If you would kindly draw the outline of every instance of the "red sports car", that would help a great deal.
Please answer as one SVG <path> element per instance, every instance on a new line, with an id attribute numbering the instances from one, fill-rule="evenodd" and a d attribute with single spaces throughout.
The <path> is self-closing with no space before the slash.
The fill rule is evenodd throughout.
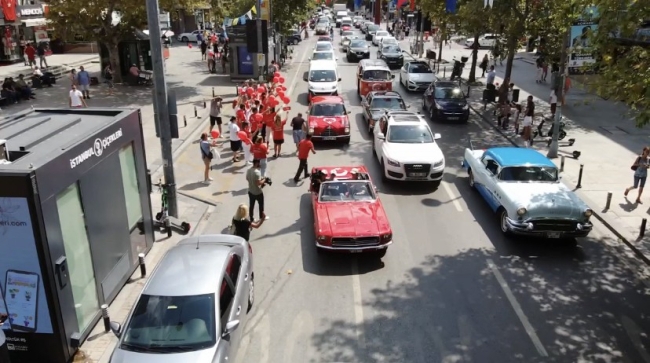
<path id="1" fill-rule="evenodd" d="M 346 110 L 343 99 L 339 96 L 316 96 L 311 99 L 311 103 L 308 112 L 308 121 L 309 131 L 312 135 L 312 140 L 335 141 L 341 141 L 347 144 L 350 142 L 350 124 L 348 115 L 351 112 Z"/>
<path id="2" fill-rule="evenodd" d="M 353 253 L 367 252 L 376 254 L 380 258 L 385 255 L 388 247 L 392 242 L 392 231 L 386 214 L 365 166 L 345 166 L 341 167 L 321 167 L 312 169 L 310 189 L 314 216 L 314 230 L 316 241 L 316 246 L 319 252 L 334 251 Z"/>

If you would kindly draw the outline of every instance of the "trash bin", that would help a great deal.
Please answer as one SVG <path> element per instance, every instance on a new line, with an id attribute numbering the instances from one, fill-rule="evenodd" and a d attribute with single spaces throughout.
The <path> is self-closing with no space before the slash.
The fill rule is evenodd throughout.
<path id="1" fill-rule="evenodd" d="M 515 102 L 515 103 L 519 102 L 520 89 L 513 89 L 512 94 L 512 98 L 511 102 Z"/>
<path id="2" fill-rule="evenodd" d="M 426 52 L 426 57 L 427 59 L 431 59 L 435 60 L 436 58 L 436 52 L 430 49 L 427 49 Z"/>

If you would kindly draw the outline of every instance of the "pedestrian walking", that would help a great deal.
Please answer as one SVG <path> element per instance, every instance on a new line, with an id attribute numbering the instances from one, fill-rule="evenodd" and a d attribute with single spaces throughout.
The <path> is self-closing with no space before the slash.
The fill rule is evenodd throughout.
<path id="1" fill-rule="evenodd" d="M 36 53 L 36 48 L 35 50 L 31 43 L 28 43 L 23 53 L 27 56 L 27 60 L 29 67 L 30 65 L 30 69 L 34 69 L 31 67 L 36 66 L 36 63 L 35 59 Z"/>
<path id="2" fill-rule="evenodd" d="M 515 109 L 513 117 L 515 132 L 516 135 L 519 135 L 520 117 L 522 112 L 522 108 L 521 104 L 516 104 L 515 107 Z"/>
<path id="3" fill-rule="evenodd" d="M 273 130 L 274 159 L 280 156 L 282 145 L 284 142 L 284 127 L 287 121 L 282 119 L 280 115 L 276 115 Z"/>
<path id="4" fill-rule="evenodd" d="M 262 177 L 266 176 L 267 163 L 267 159 L 269 151 L 268 147 L 261 136 L 257 136 L 254 141 L 251 147 L 251 151 L 253 158 L 260 161 L 260 170 Z"/>
<path id="5" fill-rule="evenodd" d="M 201 134 L 199 146 L 201 152 L 202 160 L 204 164 L 204 173 L 203 178 L 204 176 L 203 183 L 206 184 L 210 184 L 210 182 L 214 180 L 209 176 L 209 172 L 211 167 L 211 162 L 214 156 L 211 151 L 211 147 L 216 145 L 216 141 L 213 140 L 212 143 L 208 140 L 208 134 L 205 132 Z"/>
<path id="6" fill-rule="evenodd" d="M 70 81 L 71 86 L 73 85 L 77 85 L 76 71 L 75 69 L 71 69 L 71 70 L 68 77 Z"/>
<path id="7" fill-rule="evenodd" d="M 488 54 L 485 54 L 479 66 L 479 67 L 482 71 L 481 79 L 483 77 L 484 77 L 488 67 L 489 61 L 489 59 Z"/>
<path id="8" fill-rule="evenodd" d="M 293 180 L 297 183 L 300 179 L 300 174 L 304 172 L 304 177 L 305 179 L 309 177 L 309 173 L 308 164 L 307 160 L 310 152 L 316 154 L 313 143 L 311 140 L 312 136 L 311 134 L 307 134 L 304 140 L 299 143 L 298 150 L 299 167 L 295 175 Z"/>
<path id="9" fill-rule="evenodd" d="M 75 85 L 71 85 L 71 89 L 69 92 L 69 107 L 72 108 L 86 108 L 87 106 L 84 100 L 83 93 L 77 89 Z"/>
<path id="10" fill-rule="evenodd" d="M 634 183 L 632 187 L 625 189 L 624 196 L 627 198 L 628 193 L 633 189 L 638 189 L 638 193 L 637 198 L 635 203 L 639 204 L 643 204 L 641 198 L 647 177 L 648 171 L 648 167 L 650 166 L 650 162 L 649 158 L 650 154 L 650 148 L 644 147 L 641 154 L 637 157 L 634 163 L 631 168 L 634 172 Z"/>
<path id="11" fill-rule="evenodd" d="M 108 91 L 109 95 L 113 95 L 115 93 L 114 92 L 113 72 L 110 64 L 108 64 L 105 68 L 103 74 L 104 72 L 104 78 L 106 81 L 108 87 Z"/>
<path id="12" fill-rule="evenodd" d="M 242 124 L 241 130 L 245 132 L 247 137 L 247 140 L 243 140 L 242 143 L 242 147 L 244 154 L 244 161 L 245 159 L 247 165 L 251 165 L 252 163 L 253 158 L 251 153 L 251 149 L 250 140 L 252 140 L 252 135 L 251 131 L 250 122 L 244 121 Z"/>
<path id="13" fill-rule="evenodd" d="M 543 75 L 543 60 L 540 56 L 536 61 L 537 72 L 536 77 L 536 83 L 542 83 Z"/>
<path id="14" fill-rule="evenodd" d="M 487 74 L 486 84 L 489 85 L 494 85 L 496 74 L 495 68 L 493 64 L 491 67 L 490 65 L 490 69 Z"/>
<path id="15" fill-rule="evenodd" d="M 207 60 L 207 50 L 208 46 L 205 40 L 202 40 L 200 43 L 200 48 L 202 60 Z"/>
<path id="16" fill-rule="evenodd" d="M 249 207 L 245 204 L 240 204 L 238 207 L 229 227 L 230 233 L 237 236 L 249 241 L 250 235 L 251 230 L 259 228 L 264 223 L 264 218 L 261 218 L 257 221 L 252 221 L 249 217 Z"/>
<path id="17" fill-rule="evenodd" d="M 553 89 L 551 91 L 549 100 L 551 113 L 551 117 L 554 121 L 556 112 L 557 107 L 557 103 L 558 99 L 557 96 L 556 91 L 557 90 Z"/>
<path id="18" fill-rule="evenodd" d="M 210 134 L 216 125 L 218 129 L 220 135 L 222 135 L 222 119 L 221 115 L 222 103 L 222 99 L 220 96 L 216 96 L 211 100 L 210 109 L 210 127 L 209 132 L 210 130 Z"/>
<path id="19" fill-rule="evenodd" d="M 528 96 L 527 101 L 524 117 L 522 124 L 523 128 L 523 137 L 526 147 L 528 147 L 532 144 L 531 135 L 531 131 L 533 123 L 534 112 L 535 106 L 533 100 L 533 96 Z"/>
<path id="20" fill-rule="evenodd" d="M 238 134 L 240 129 L 236 122 L 235 122 L 232 117 L 229 126 L 230 149 L 233 153 L 232 162 L 239 162 L 239 154 L 242 148 L 242 142 Z"/>
<path id="21" fill-rule="evenodd" d="M 77 83 L 81 92 L 82 92 L 84 100 L 85 99 L 90 99 L 89 91 L 90 83 L 90 77 L 89 73 L 85 70 L 83 66 L 79 66 L 79 71 L 77 74 Z"/>
<path id="22" fill-rule="evenodd" d="M 252 167 L 246 172 L 246 179 L 248 183 L 249 209 L 249 217 L 252 222 L 254 220 L 254 209 L 256 202 L 259 206 L 259 220 L 268 219 L 268 218 L 264 212 L 264 197 L 263 188 L 267 180 L 262 175 L 260 169 L 260 160 L 254 158 Z"/>
<path id="23" fill-rule="evenodd" d="M 306 123 L 303 117 L 302 113 L 298 113 L 298 115 L 292 119 L 291 123 L 293 140 L 296 146 L 296 152 L 298 152 L 299 143 L 303 140 L 306 129 Z"/>
<path id="24" fill-rule="evenodd" d="M 39 58 L 39 64 L 41 68 L 47 68 L 49 67 L 46 60 L 47 43 L 45 42 L 40 42 L 36 48 L 36 52 Z"/>
<path id="25" fill-rule="evenodd" d="M 276 63 L 274 59 L 269 66 L 268 68 L 267 77 L 267 82 L 271 84 L 274 77 L 275 72 L 279 71 Z"/>

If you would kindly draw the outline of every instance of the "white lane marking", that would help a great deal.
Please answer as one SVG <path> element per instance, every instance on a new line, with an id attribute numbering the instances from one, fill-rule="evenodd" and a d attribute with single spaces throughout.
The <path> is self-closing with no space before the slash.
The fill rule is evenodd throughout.
<path id="1" fill-rule="evenodd" d="M 270 359 L 271 339 L 271 325 L 269 316 L 265 313 L 260 322 L 258 326 L 254 331 L 260 335 L 256 338 L 260 340 L 260 363 L 269 363 Z"/>
<path id="2" fill-rule="evenodd" d="M 302 363 L 310 361 L 307 357 L 309 355 L 308 350 L 309 340 L 313 333 L 314 326 L 311 314 L 307 310 L 303 310 L 298 314 L 296 315 L 289 333 L 286 337 L 286 348 L 284 352 L 284 363 Z M 296 347 L 300 356 L 296 359 L 295 355 Z"/>
<path id="3" fill-rule="evenodd" d="M 458 198 L 452 190 L 448 183 L 444 181 L 442 183 L 443 187 L 447 193 L 458 212 L 462 212 L 463 210 Z"/>
<path id="4" fill-rule="evenodd" d="M 301 66 L 305 59 L 308 53 L 311 53 L 308 51 L 304 51 L 295 73 L 292 80 L 291 81 L 290 86 L 287 90 L 288 95 L 292 95 L 298 79 L 298 74 L 299 74 L 302 67 L 303 66 Z"/>
<path id="5" fill-rule="evenodd" d="M 488 266 L 498 282 L 519 319 L 532 342 L 541 356 L 545 357 L 549 356 L 537 334 L 522 309 L 501 273 L 491 259 L 487 259 Z"/>
<path id="6" fill-rule="evenodd" d="M 362 338 L 362 326 L 364 321 L 361 288 L 359 273 L 358 263 L 357 259 L 353 259 L 351 266 L 352 282 L 353 293 L 354 315 L 356 328 L 355 332 L 359 343 L 363 348 L 365 344 Z"/>

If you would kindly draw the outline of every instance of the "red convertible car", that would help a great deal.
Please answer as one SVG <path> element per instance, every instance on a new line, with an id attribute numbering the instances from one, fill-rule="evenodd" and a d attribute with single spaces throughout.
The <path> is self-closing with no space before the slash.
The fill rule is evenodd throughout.
<path id="1" fill-rule="evenodd" d="M 392 242 L 392 231 L 386 214 L 365 166 L 346 166 L 342 167 L 320 167 L 312 169 L 310 189 L 314 216 L 314 228 L 317 251 L 322 252 L 327 251 L 353 253 L 372 253 L 380 258 L 385 255 L 388 247 Z"/>
<path id="2" fill-rule="evenodd" d="M 312 140 L 337 141 L 341 141 L 347 144 L 350 142 L 350 124 L 348 114 L 351 112 L 346 110 L 343 99 L 338 96 L 316 96 L 311 99 L 311 104 L 308 111 L 308 121 L 309 131 L 312 135 Z"/>

